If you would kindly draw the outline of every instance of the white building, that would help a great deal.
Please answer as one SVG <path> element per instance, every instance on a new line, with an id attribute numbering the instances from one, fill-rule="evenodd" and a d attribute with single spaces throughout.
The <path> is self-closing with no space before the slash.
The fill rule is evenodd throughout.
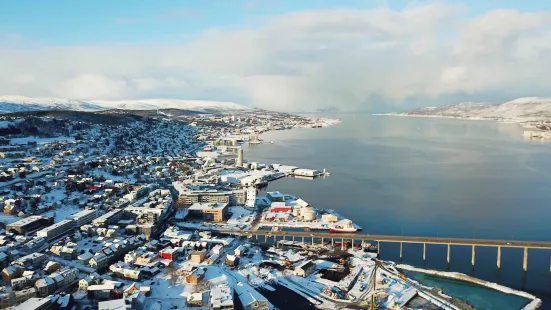
<path id="1" fill-rule="evenodd" d="M 246 198 L 245 207 L 252 209 L 254 209 L 256 205 L 256 203 L 257 191 L 255 187 L 248 187 L 246 191 Z"/>
<path id="2" fill-rule="evenodd" d="M 68 217 L 68 219 L 73 219 L 75 222 L 77 227 L 90 223 L 95 219 L 98 217 L 98 211 L 96 210 L 84 210 L 73 214 Z"/>
<path id="3" fill-rule="evenodd" d="M 38 231 L 36 234 L 37 237 L 42 237 L 49 241 L 57 238 L 62 236 L 70 231 L 75 228 L 75 222 L 71 219 L 67 219 L 62 221 Z"/>

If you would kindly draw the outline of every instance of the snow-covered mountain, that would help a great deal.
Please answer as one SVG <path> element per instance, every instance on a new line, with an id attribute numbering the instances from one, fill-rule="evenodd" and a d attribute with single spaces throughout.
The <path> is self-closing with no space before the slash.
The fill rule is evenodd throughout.
<path id="1" fill-rule="evenodd" d="M 49 110 L 99 111 L 113 109 L 140 110 L 171 109 L 178 109 L 202 112 L 228 112 L 247 111 L 253 109 L 248 107 L 231 102 L 192 100 L 162 99 L 132 100 L 115 101 L 93 100 L 76 100 L 60 98 L 39 98 L 20 96 L 0 96 L 0 113 L 6 113 L 26 111 Z"/>
<path id="2" fill-rule="evenodd" d="M 42 98 L 36 97 L 14 96 L 0 96 L 0 113 L 5 113 L 25 111 L 48 110 L 66 110 L 89 111 L 93 111 L 104 110 L 105 108 L 89 102 L 69 99 L 57 98 Z"/>
<path id="3" fill-rule="evenodd" d="M 524 123 L 528 122 L 551 121 L 551 99 L 534 97 L 527 97 L 513 100 L 502 104 L 476 103 L 471 102 L 448 105 L 437 107 L 428 107 L 402 113 L 390 113 L 390 115 L 413 116 L 440 117 L 474 119 L 486 119 Z"/>
<path id="4" fill-rule="evenodd" d="M 110 109 L 146 110 L 157 109 L 181 109 L 201 112 L 224 111 L 244 111 L 252 109 L 250 108 L 236 103 L 230 102 L 195 100 L 160 99 L 159 99 L 148 99 L 144 100 L 133 100 L 111 101 L 90 101 L 91 103 Z"/>

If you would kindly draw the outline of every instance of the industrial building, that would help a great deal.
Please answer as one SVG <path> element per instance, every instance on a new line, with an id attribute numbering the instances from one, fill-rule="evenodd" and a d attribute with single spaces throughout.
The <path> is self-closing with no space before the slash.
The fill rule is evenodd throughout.
<path id="1" fill-rule="evenodd" d="M 217 222 L 225 220 L 225 214 L 228 209 L 228 203 L 196 203 L 189 207 L 189 215 L 193 217 L 199 217 L 207 221 L 212 221 Z"/>
<path id="2" fill-rule="evenodd" d="M 67 219 L 60 222 L 54 224 L 36 232 L 37 237 L 42 237 L 49 241 L 51 241 L 68 233 L 75 228 L 75 221 L 71 219 Z"/>
<path id="3" fill-rule="evenodd" d="M 30 216 L 23 219 L 7 225 L 6 230 L 10 232 L 14 232 L 20 234 L 25 234 L 32 233 L 45 227 L 54 224 L 54 217 L 36 216 Z"/>
<path id="4" fill-rule="evenodd" d="M 73 214 L 68 217 L 68 219 L 72 219 L 76 222 L 76 226 L 81 226 L 90 223 L 95 219 L 98 217 L 98 211 L 96 210 L 84 210 Z"/>

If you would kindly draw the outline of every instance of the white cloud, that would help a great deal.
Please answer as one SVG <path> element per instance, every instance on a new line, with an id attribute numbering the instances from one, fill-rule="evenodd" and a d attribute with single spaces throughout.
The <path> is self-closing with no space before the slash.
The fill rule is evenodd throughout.
<path id="1" fill-rule="evenodd" d="M 500 92 L 515 95 L 539 95 L 551 87 L 551 81 L 546 78 L 551 66 L 547 59 L 551 48 L 550 16 L 548 12 L 523 13 L 512 10 L 494 10 L 472 18 L 464 17 L 462 7 L 439 2 L 406 7 L 401 12 L 388 9 L 307 11 L 274 16 L 261 27 L 236 29 L 207 29 L 188 43 L 169 45 L 122 45 L 59 47 L 47 47 L 29 50 L 0 46 L 0 94 L 53 95 L 81 99 L 124 99 L 168 96 L 185 99 L 225 100 L 279 110 L 297 110 L 328 106 L 339 106 L 345 109 L 368 109 L 382 103 L 399 104 L 413 98 L 436 101 L 458 94 L 470 94 L 474 101 L 478 95 Z M 21 71 L 33 80 L 22 78 Z"/>

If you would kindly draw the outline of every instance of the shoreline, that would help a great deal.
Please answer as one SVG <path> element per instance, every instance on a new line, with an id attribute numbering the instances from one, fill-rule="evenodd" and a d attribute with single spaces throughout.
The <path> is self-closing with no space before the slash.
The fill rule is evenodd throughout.
<path id="1" fill-rule="evenodd" d="M 532 294 L 522 291 L 517 290 L 495 283 L 472 277 L 462 273 L 454 272 L 444 272 L 419 268 L 409 265 L 397 264 L 395 262 L 391 262 L 397 265 L 396 268 L 427 274 L 438 276 L 443 278 L 447 278 L 465 282 L 473 285 L 477 285 L 506 294 L 518 296 L 526 299 L 527 304 L 520 309 L 525 310 L 532 310 L 540 308 L 542 304 L 542 300 Z M 518 125 L 524 130 L 526 131 L 527 127 L 520 123 L 512 121 L 495 120 L 480 118 L 466 118 L 447 116 L 413 115 L 397 114 L 371 114 L 375 116 L 396 116 L 407 117 L 430 118 L 439 118 L 480 121 L 493 121 L 501 123 L 506 123 Z M 439 295 L 444 298 L 455 298 L 444 293 L 440 287 L 426 286 L 416 280 L 410 279 L 418 283 L 422 286 L 429 288 L 436 288 L 440 290 Z M 332 126 L 342 122 L 339 120 L 334 120 L 323 127 Z M 271 225 L 265 225 L 265 227 L 280 226 L 276 223 Z M 307 126 L 297 126 L 292 128 L 311 128 Z"/>
<path id="2" fill-rule="evenodd" d="M 454 279 L 478 285 L 507 294 L 515 295 L 530 300 L 528 304 L 521 309 L 526 310 L 538 309 L 542 305 L 542 300 L 531 294 L 526 292 L 517 290 L 501 285 L 497 283 L 487 281 L 472 277 L 462 273 L 456 272 L 450 272 L 433 270 L 418 268 L 410 265 L 402 264 L 397 264 L 395 268 L 421 273 L 438 276 L 444 278 Z"/>

